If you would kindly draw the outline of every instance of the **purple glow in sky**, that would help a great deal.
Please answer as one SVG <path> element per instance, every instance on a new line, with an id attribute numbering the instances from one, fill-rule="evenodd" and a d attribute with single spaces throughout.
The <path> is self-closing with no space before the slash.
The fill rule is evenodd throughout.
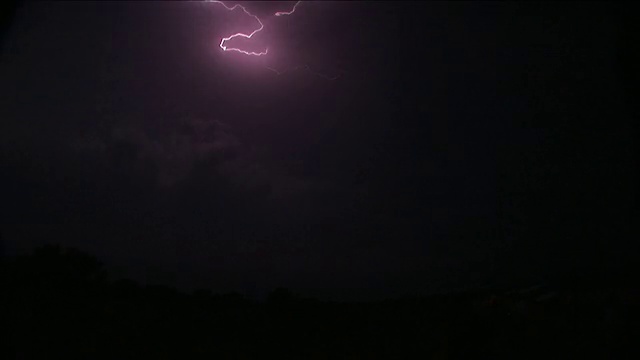
<path id="1" fill-rule="evenodd" d="M 247 39 L 251 39 L 254 35 L 262 30 L 264 26 L 260 19 L 255 15 L 251 14 L 243 5 L 237 4 L 231 7 L 227 6 L 224 2 L 220 1 L 207 1 L 210 2 L 220 4 L 230 11 L 233 11 L 239 8 L 247 15 L 254 18 L 258 22 L 259 26 L 258 28 L 247 34 L 247 33 L 238 32 L 227 37 L 223 37 L 219 45 L 220 48 L 224 51 L 233 51 L 252 56 L 260 56 L 268 54 L 268 48 L 261 52 L 256 52 L 248 51 L 237 48 L 228 47 L 224 44 L 230 40 L 237 37 L 242 37 Z"/>
<path id="2" fill-rule="evenodd" d="M 222 38 L 218 46 L 225 52 L 236 52 L 244 55 L 260 57 L 269 54 L 268 48 L 266 48 L 262 51 L 253 51 L 245 50 L 235 47 L 230 47 L 226 45 L 227 42 L 235 38 L 242 37 L 240 38 L 250 39 L 256 34 L 264 29 L 264 25 L 260 18 L 249 11 L 246 7 L 239 4 L 229 6 L 222 1 L 206 0 L 206 2 L 214 3 L 222 5 L 227 10 L 232 11 L 240 9 L 248 16 L 254 18 L 257 23 L 257 28 L 250 32 L 238 32 Z M 272 67 L 265 66 L 265 68 L 279 75 L 301 69 L 309 71 L 319 76 L 329 80 L 336 80 L 340 75 L 331 76 L 312 70 L 309 65 L 299 65 L 283 70 L 278 70 Z M 273 15 L 277 17 L 292 15 L 301 3 L 301 1 L 296 1 L 290 11 L 276 11 Z"/>

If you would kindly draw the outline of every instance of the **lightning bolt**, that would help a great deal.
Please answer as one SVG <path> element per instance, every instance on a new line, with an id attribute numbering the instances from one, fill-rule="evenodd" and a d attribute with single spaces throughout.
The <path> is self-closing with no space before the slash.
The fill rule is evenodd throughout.
<path id="1" fill-rule="evenodd" d="M 258 28 L 249 34 L 238 32 L 240 33 L 233 34 L 227 37 L 223 37 L 219 45 L 220 48 L 224 51 L 233 51 L 241 53 L 246 55 L 257 56 L 262 56 L 268 54 L 268 48 L 261 52 L 253 52 L 242 50 L 238 48 L 229 48 L 224 44 L 234 38 L 238 37 L 242 37 L 247 39 L 251 39 L 255 34 L 263 30 L 264 26 L 260 19 L 255 15 L 251 14 L 243 5 L 237 4 L 231 7 L 228 6 L 221 1 L 207 0 L 209 2 L 222 5 L 224 7 L 229 11 L 233 11 L 239 8 L 247 15 L 254 18 L 259 24 L 259 28 Z"/>
<path id="2" fill-rule="evenodd" d="M 254 18 L 259 25 L 259 27 L 250 33 L 239 32 L 222 38 L 219 45 L 222 50 L 226 52 L 236 52 L 250 56 L 263 56 L 268 54 L 268 47 L 263 51 L 258 52 L 242 50 L 242 49 L 227 46 L 224 44 L 233 39 L 239 37 L 250 39 L 256 34 L 264 29 L 264 25 L 258 16 L 255 15 L 250 12 L 243 6 L 239 4 L 232 6 L 226 5 L 223 1 L 209 0 L 204 0 L 207 2 L 222 5 L 226 10 L 233 11 L 240 8 L 246 15 Z M 300 65 L 280 71 L 271 67 L 265 66 L 264 67 L 278 75 L 282 75 L 300 69 L 304 69 L 328 80 L 335 80 L 341 76 L 330 76 L 314 71 L 307 65 Z M 279 11 L 274 13 L 274 16 L 278 17 L 292 15 L 296 10 L 302 1 L 297 1 L 290 11 Z"/>
<path id="3" fill-rule="evenodd" d="M 292 9 L 288 12 L 277 12 L 273 15 L 278 16 L 290 15 L 294 13 L 297 7 L 301 2 L 302 1 L 297 1 L 294 5 Z"/>

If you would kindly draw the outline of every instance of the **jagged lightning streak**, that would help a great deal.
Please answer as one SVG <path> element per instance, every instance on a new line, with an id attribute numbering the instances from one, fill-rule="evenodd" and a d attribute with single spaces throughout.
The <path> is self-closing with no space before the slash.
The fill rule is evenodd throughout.
<path id="1" fill-rule="evenodd" d="M 292 9 L 288 12 L 277 12 L 273 15 L 278 16 L 290 15 L 294 13 L 297 7 L 301 2 L 302 1 L 297 1 L 294 5 Z"/>
<path id="2" fill-rule="evenodd" d="M 260 25 L 258 29 L 255 30 L 249 34 L 241 33 L 241 32 L 231 35 L 227 37 L 223 37 L 219 45 L 220 48 L 224 51 L 233 51 L 241 53 L 246 55 L 257 56 L 262 56 L 268 54 L 268 48 L 261 52 L 254 52 L 242 50 L 238 48 L 229 48 L 224 44 L 234 38 L 238 37 L 242 37 L 247 39 L 251 39 L 255 34 L 263 30 L 264 26 L 260 19 L 255 15 L 251 14 L 243 5 L 237 4 L 231 7 L 228 6 L 221 1 L 207 0 L 205 1 L 209 2 L 219 4 L 225 7 L 228 11 L 233 11 L 239 8 L 246 14 L 254 18 L 258 23 Z"/>
<path id="3" fill-rule="evenodd" d="M 251 13 L 243 6 L 239 4 L 232 6 L 226 5 L 223 1 L 209 0 L 204 0 L 207 2 L 219 4 L 229 11 L 233 11 L 239 8 L 247 15 L 254 18 L 260 26 L 249 34 L 239 32 L 223 38 L 218 46 L 224 51 L 232 51 L 251 56 L 262 56 L 268 54 L 268 47 L 264 51 L 258 52 L 248 51 L 237 48 L 227 47 L 225 43 L 236 37 L 242 37 L 247 39 L 251 39 L 256 34 L 264 29 L 264 25 L 258 16 Z M 340 77 L 340 75 L 330 76 L 314 71 L 307 65 L 301 65 L 281 71 L 275 69 L 267 66 L 265 68 L 279 75 L 300 69 L 305 69 L 319 76 L 329 80 L 335 80 Z M 290 11 L 278 11 L 273 14 L 278 17 L 292 15 L 296 10 L 302 1 L 297 1 L 295 3 Z"/>

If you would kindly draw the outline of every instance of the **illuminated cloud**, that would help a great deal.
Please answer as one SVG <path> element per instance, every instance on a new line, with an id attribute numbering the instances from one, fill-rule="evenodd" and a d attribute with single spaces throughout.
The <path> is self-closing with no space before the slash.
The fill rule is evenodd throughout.
<path id="1" fill-rule="evenodd" d="M 230 6 L 221 1 L 206 0 L 206 2 L 222 5 L 228 11 L 240 10 L 246 15 L 254 19 L 257 25 L 257 27 L 251 31 L 239 32 L 223 37 L 220 41 L 218 46 L 225 52 L 234 52 L 248 56 L 261 57 L 265 56 L 269 54 L 269 48 L 267 47 L 260 51 L 254 51 L 228 45 L 229 42 L 237 38 L 251 39 L 266 27 L 259 17 L 248 10 L 245 6 L 238 4 Z M 295 71 L 302 69 L 329 80 L 336 80 L 341 75 L 329 75 L 315 71 L 308 64 L 289 67 L 283 70 L 279 70 L 271 66 L 265 66 L 265 68 L 279 75 Z M 272 14 L 277 17 L 288 16 L 293 14 L 302 2 L 297 0 L 289 11 L 278 11 Z"/>

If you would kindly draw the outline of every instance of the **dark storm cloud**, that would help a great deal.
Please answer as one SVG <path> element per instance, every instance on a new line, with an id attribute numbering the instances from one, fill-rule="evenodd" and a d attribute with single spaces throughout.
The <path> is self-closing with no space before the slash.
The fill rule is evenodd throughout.
<path id="1" fill-rule="evenodd" d="M 198 119 L 181 119 L 173 122 L 174 129 L 166 133 L 151 134 L 140 127 L 129 126 L 114 128 L 111 142 L 127 142 L 137 147 L 136 160 L 145 161 L 151 161 L 159 169 L 158 181 L 161 186 L 169 186 L 182 180 L 191 173 L 195 163 L 210 158 L 216 158 L 223 164 L 234 161 L 241 162 L 242 143 L 230 133 L 225 125 L 218 121 L 206 121 Z M 90 140 L 81 142 L 89 146 L 96 146 Z"/>

